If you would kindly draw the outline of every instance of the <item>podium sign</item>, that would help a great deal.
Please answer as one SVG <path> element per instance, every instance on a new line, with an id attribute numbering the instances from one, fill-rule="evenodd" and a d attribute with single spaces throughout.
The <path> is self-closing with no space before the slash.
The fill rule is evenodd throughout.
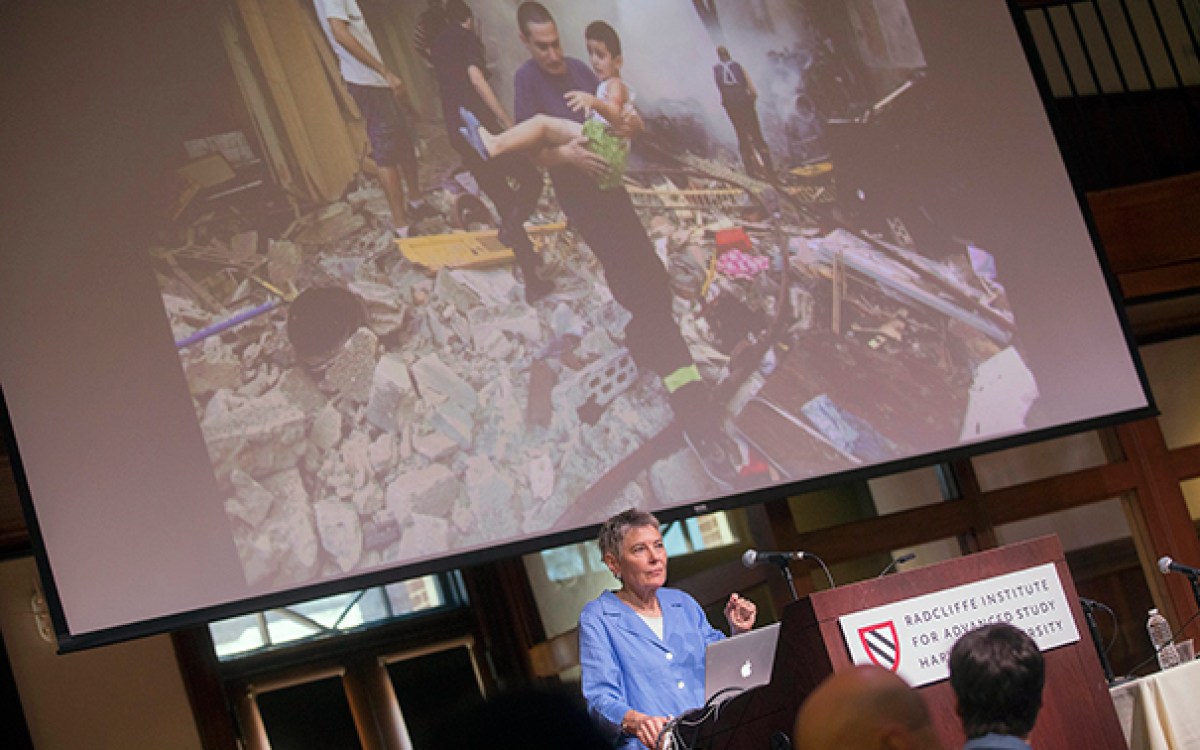
<path id="1" fill-rule="evenodd" d="M 855 664 L 876 664 L 897 673 L 914 688 L 947 679 L 949 653 L 957 639 L 967 632 L 990 623 L 1004 622 L 1024 630 L 1043 651 L 1079 641 L 1079 633 L 1055 565 L 1048 563 L 840 616 L 839 623 L 852 660 Z"/>
<path id="2" fill-rule="evenodd" d="M 1046 677 L 1042 708 L 1031 739 L 1038 750 L 1128 750 L 1095 649 L 1078 637 L 1085 621 L 1060 543 L 1048 536 L 814 593 L 787 606 L 782 613 L 780 633 L 770 683 L 733 696 L 716 711 L 697 709 L 685 724 L 684 744 L 694 750 L 759 750 L 773 746 L 790 731 L 801 703 L 829 675 L 857 664 L 876 663 L 898 672 L 908 683 L 918 685 L 942 747 L 962 747 L 965 737 L 955 710 L 955 695 L 947 680 L 949 652 L 959 635 L 989 622 L 1007 622 L 1028 632 L 1045 653 Z"/>

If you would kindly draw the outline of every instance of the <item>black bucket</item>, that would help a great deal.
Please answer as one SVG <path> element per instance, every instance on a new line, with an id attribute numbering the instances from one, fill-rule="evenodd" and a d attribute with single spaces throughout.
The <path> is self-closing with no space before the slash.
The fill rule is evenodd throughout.
<path id="1" fill-rule="evenodd" d="M 368 318 L 365 306 L 359 297 L 346 289 L 335 287 L 313 287 L 302 292 L 291 302 L 288 309 L 287 334 L 299 361 L 310 370 L 322 370 L 357 329 L 367 324 Z"/>

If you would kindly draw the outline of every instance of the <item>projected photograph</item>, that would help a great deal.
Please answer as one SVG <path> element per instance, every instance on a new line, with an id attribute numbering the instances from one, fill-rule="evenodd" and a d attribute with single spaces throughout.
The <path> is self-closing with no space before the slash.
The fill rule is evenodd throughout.
<path id="1" fill-rule="evenodd" d="M 247 584 L 259 588 L 299 584 L 582 528 L 625 508 L 666 509 L 911 458 L 1040 427 L 1039 384 L 1006 292 L 1006 262 L 1016 250 L 994 226 L 1007 220 L 988 192 L 989 173 L 953 93 L 959 72 L 939 69 L 905 0 L 673 0 L 408 2 L 237 0 L 216 19 L 222 46 L 214 50 L 238 93 L 232 129 L 196 134 L 167 183 L 172 204 L 147 252 Z"/>

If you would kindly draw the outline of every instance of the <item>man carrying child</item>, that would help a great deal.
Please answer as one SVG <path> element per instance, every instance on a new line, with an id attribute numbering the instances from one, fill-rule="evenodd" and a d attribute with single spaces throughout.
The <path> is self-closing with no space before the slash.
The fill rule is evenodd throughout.
<path id="1" fill-rule="evenodd" d="M 722 429 L 722 411 L 713 403 L 673 316 L 669 279 L 623 186 L 605 190 L 598 182 L 611 172 L 607 161 L 589 149 L 586 135 L 571 141 L 537 151 L 533 161 L 548 169 L 560 206 L 603 267 L 609 287 L 615 299 L 632 314 L 625 331 L 627 345 L 638 366 L 658 373 L 669 395 L 669 401 L 687 441 L 711 479 L 726 491 L 734 484 L 733 445 Z M 519 123 L 540 114 L 582 123 L 587 113 L 571 108 L 569 93 L 598 91 L 599 77 L 582 61 L 564 56 L 556 22 L 541 2 L 523 2 L 516 11 L 520 35 L 531 57 L 514 75 L 514 115 Z M 643 128 L 635 110 L 628 107 L 620 119 L 607 125 L 618 136 L 633 136 Z"/>

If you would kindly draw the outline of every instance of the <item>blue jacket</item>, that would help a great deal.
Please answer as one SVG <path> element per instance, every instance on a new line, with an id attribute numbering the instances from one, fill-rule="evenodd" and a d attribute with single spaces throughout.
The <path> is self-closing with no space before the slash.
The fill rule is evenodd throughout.
<path id="1" fill-rule="evenodd" d="M 608 591 L 586 605 L 580 614 L 579 637 L 582 690 L 592 717 L 609 736 L 620 739 L 618 747 L 637 748 L 639 744 L 635 737 L 621 735 L 620 724 L 626 712 L 632 709 L 651 715 L 674 716 L 703 705 L 705 654 L 707 645 L 725 636 L 709 624 L 703 611 L 693 598 L 681 591 L 663 587 L 656 592 L 663 615 L 663 636 L 661 640 L 633 610 Z"/>

